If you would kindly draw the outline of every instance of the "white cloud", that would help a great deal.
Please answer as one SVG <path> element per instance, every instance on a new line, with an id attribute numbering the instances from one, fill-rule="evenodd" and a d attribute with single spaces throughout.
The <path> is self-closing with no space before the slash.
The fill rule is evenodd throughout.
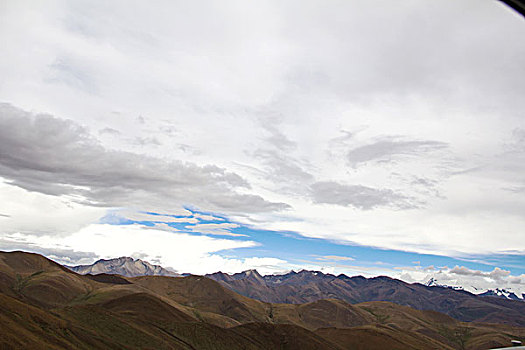
<path id="1" fill-rule="evenodd" d="M 499 280 L 510 275 L 511 271 L 504 270 L 496 266 L 493 271 L 489 272 L 484 272 L 477 270 L 472 270 L 467 268 L 463 266 L 459 267 L 460 266 L 456 266 L 447 272 L 458 275 L 467 276 L 471 276 L 486 277 L 490 278 L 494 280 Z"/>
<path id="2" fill-rule="evenodd" d="M 197 213 L 193 213 L 193 217 L 197 218 L 201 220 L 208 221 L 224 221 L 224 219 L 222 218 L 211 215 Z"/>
<path id="3" fill-rule="evenodd" d="M 238 224 L 232 223 L 208 223 L 204 224 L 197 224 L 190 227 L 193 228 L 197 230 L 204 230 L 223 229 L 229 229 L 238 228 L 239 226 Z"/>
<path id="4" fill-rule="evenodd" d="M 0 177 L 0 213 L 9 217 L 4 216 L 0 217 L 0 235 L 19 232 L 40 235 L 54 235 L 63 236 L 76 231 L 92 223 L 96 222 L 106 214 L 106 209 L 102 208 L 89 206 L 76 203 L 74 198 L 67 196 L 56 196 L 48 195 L 36 192 L 31 192 L 5 182 Z"/>
<path id="5" fill-rule="evenodd" d="M 126 219 L 136 221 L 164 222 L 165 223 L 188 223 L 195 224 L 199 222 L 198 218 L 191 217 L 192 213 L 186 210 L 182 210 L 176 215 L 187 215 L 187 217 L 175 217 L 171 215 L 149 214 L 144 212 L 136 211 L 125 210 L 121 210 L 113 214 Z"/>
<path id="6" fill-rule="evenodd" d="M 122 256 L 139 256 L 145 260 L 154 260 L 166 267 L 171 267 L 180 272 L 189 272 L 197 274 L 203 274 L 215 271 L 236 272 L 253 268 L 259 269 L 264 272 L 281 270 L 286 261 L 280 259 L 263 257 L 229 258 L 221 256 L 217 252 L 234 249 L 257 246 L 257 242 L 213 238 L 205 236 L 198 236 L 177 232 L 170 232 L 139 225 L 127 225 L 91 224 L 67 236 L 60 238 L 50 234 L 40 236 L 17 233 L 6 236 L 0 239 L 0 248 L 5 249 L 10 246 L 19 249 L 25 248 L 30 251 L 42 252 L 57 256 L 61 252 L 68 252 L 72 256 L 81 256 L 84 260 L 71 261 L 71 259 L 58 261 L 73 264 L 86 261 L 85 256 L 91 256 L 91 263 L 97 258 L 112 258 Z"/>
<path id="7" fill-rule="evenodd" d="M 385 248 L 446 255 L 487 254 L 510 251 L 525 253 L 525 198 L 523 137 L 525 106 L 523 21 L 496 1 L 457 0 L 393 2 L 354 1 L 339 3 L 287 1 L 159 2 L 155 7 L 145 3 L 90 3 L 59 1 L 31 4 L 14 0 L 1 2 L 0 41 L 5 44 L 0 59 L 0 98 L 21 110 L 54 115 L 31 131 L 18 117 L 3 125 L 1 141 L 19 141 L 2 144 L 2 160 L 11 164 L 3 176 L 14 184 L 0 188 L 1 205 L 0 228 L 3 232 L 50 232 L 71 233 L 97 220 L 100 210 L 78 202 L 86 198 L 106 207 L 174 214 L 185 204 L 227 216 L 258 228 L 296 231 L 304 235 Z M 84 148 L 73 135 L 53 126 L 66 125 L 80 134 Z M 17 199 L 13 185 L 47 193 L 26 192 Z M 97 133 L 96 147 L 85 140 L 89 133 Z M 64 191 L 87 197 L 63 198 Z"/>
<path id="8" fill-rule="evenodd" d="M 232 229 L 240 227 L 240 225 L 233 223 L 206 223 L 204 224 L 198 224 L 190 226 L 186 226 L 186 228 L 194 232 L 212 235 L 238 236 L 237 237 L 245 236 L 247 235 L 231 232 L 231 228 Z"/>
<path id="9" fill-rule="evenodd" d="M 391 273 L 390 275 L 401 279 L 411 283 L 413 282 L 426 283 L 432 278 L 436 280 L 438 284 L 455 287 L 462 287 L 466 290 L 475 294 L 481 293 L 488 289 L 496 290 L 496 288 L 505 289 L 512 291 L 521 297 L 521 294 L 525 293 L 525 275 L 512 276 L 510 271 L 496 267 L 491 271 L 486 272 L 478 270 L 473 270 L 463 266 L 456 266 L 452 268 L 446 267 L 436 268 L 433 266 L 424 267 L 420 266 L 406 267 L 402 267 L 396 268 L 397 273 Z"/>
<path id="10" fill-rule="evenodd" d="M 316 257 L 317 260 L 330 261 L 354 261 L 355 259 L 351 257 L 343 256 L 329 255 L 324 256 Z"/>

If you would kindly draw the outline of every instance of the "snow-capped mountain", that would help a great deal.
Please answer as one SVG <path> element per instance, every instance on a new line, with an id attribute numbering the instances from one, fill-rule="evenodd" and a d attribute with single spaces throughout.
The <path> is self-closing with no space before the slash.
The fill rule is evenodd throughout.
<path id="1" fill-rule="evenodd" d="M 521 293 L 507 288 L 497 288 L 493 289 L 481 288 L 479 286 L 467 285 L 462 285 L 457 283 L 453 284 L 442 284 L 436 279 L 432 277 L 424 284 L 429 287 L 433 286 L 447 288 L 457 290 L 462 290 L 481 296 L 485 296 L 498 297 L 507 299 L 518 300 L 525 300 L 525 293 Z"/>
<path id="2" fill-rule="evenodd" d="M 127 277 L 132 277 L 148 275 L 175 276 L 179 276 L 179 274 L 166 269 L 158 265 L 154 265 L 142 260 L 129 257 L 121 257 L 107 260 L 101 259 L 90 265 L 67 266 L 69 269 L 80 274 L 99 274 L 103 273 L 110 274 L 118 274 Z"/>

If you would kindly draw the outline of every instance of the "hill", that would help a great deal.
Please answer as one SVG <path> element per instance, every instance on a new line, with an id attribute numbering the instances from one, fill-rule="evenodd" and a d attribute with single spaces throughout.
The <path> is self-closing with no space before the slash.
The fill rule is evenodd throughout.
<path id="1" fill-rule="evenodd" d="M 202 276 L 175 277 L 157 276 L 126 277 L 115 275 L 80 275 L 39 255 L 20 252 L 0 253 L 0 349 L 265 349 L 377 349 L 381 348 L 428 349 L 475 349 L 509 345 L 511 339 L 525 339 L 525 328 L 491 324 L 465 323 L 435 311 L 422 311 L 388 302 L 368 302 L 353 305 L 341 300 L 329 299 L 300 304 L 281 304 L 262 302 L 236 293 L 217 282 Z"/>

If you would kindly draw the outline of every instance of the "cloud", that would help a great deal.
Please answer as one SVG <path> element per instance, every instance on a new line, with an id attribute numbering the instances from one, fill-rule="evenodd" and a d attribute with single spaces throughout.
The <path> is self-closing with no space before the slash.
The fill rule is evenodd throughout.
<path id="1" fill-rule="evenodd" d="M 278 128 L 278 124 L 283 120 L 277 116 L 271 114 L 263 116 L 259 119 L 261 127 L 270 135 L 264 140 L 269 144 L 275 147 L 280 151 L 284 152 L 292 150 L 297 147 L 297 143 L 292 141 Z"/>
<path id="2" fill-rule="evenodd" d="M 62 236 L 74 232 L 87 225 L 96 222 L 106 214 L 106 209 L 82 204 L 78 203 L 67 196 L 57 196 L 28 191 L 16 186 L 0 181 L 0 209 L 4 215 L 10 215 L 0 217 L 0 235 L 14 233 L 18 232 L 27 234 L 31 233 L 39 235 L 46 234 L 53 234 L 57 236 Z"/>
<path id="3" fill-rule="evenodd" d="M 186 229 L 190 229 L 191 231 L 205 234 L 214 235 L 232 236 L 239 237 L 245 236 L 247 235 L 231 232 L 231 228 L 232 229 L 240 227 L 240 225 L 233 223 L 205 223 L 203 224 L 198 224 L 190 226 L 186 226 Z"/>
<path id="4" fill-rule="evenodd" d="M 263 178 L 271 187 L 280 192 L 285 191 L 289 193 L 300 194 L 304 194 L 307 187 L 314 180 L 314 176 L 306 169 L 312 167 L 307 160 L 298 158 L 293 154 L 297 147 L 297 143 L 291 140 L 281 131 L 280 126 L 281 118 L 277 115 L 268 112 L 259 118 L 259 122 L 263 129 L 269 136 L 263 138 L 264 142 L 259 148 L 252 152 L 247 153 L 260 164 L 260 172 Z"/>
<path id="5" fill-rule="evenodd" d="M 32 237 L 19 234 L 7 234 L 0 237 L 0 250 L 5 251 L 12 251 L 19 250 L 41 254 L 49 258 L 62 264 L 70 265 L 71 264 L 78 264 L 91 263 L 98 258 L 98 255 L 92 252 L 80 251 L 68 248 L 63 248 L 58 245 L 54 247 L 43 247 L 37 242 L 32 240 L 35 236 Z"/>
<path id="6" fill-rule="evenodd" d="M 174 223 L 188 223 L 195 224 L 199 222 L 198 218 L 191 217 L 192 213 L 186 210 L 180 212 L 188 215 L 184 217 L 176 217 L 172 215 L 152 214 L 144 212 L 140 212 L 128 210 L 120 210 L 111 214 L 125 219 L 133 221 L 142 222 L 151 222 Z"/>
<path id="7" fill-rule="evenodd" d="M 265 168 L 266 174 L 276 184 L 280 185 L 284 183 L 294 186 L 294 188 L 301 187 L 302 184 L 307 184 L 314 180 L 313 176 L 305 170 L 296 159 L 279 151 L 271 150 L 267 150 L 259 149 L 254 154 L 254 158 L 261 160 Z"/>
<path id="8" fill-rule="evenodd" d="M 316 259 L 318 260 L 327 261 L 354 261 L 355 259 L 351 257 L 343 256 L 330 255 L 326 255 L 326 256 L 317 257 Z"/>
<path id="9" fill-rule="evenodd" d="M 404 156 L 423 156 L 427 153 L 447 148 L 448 146 L 446 143 L 437 141 L 405 141 L 393 139 L 384 139 L 373 143 L 355 148 L 349 151 L 346 156 L 349 164 L 355 167 L 365 163 L 373 161 L 378 162 L 390 162 L 397 158 Z"/>
<path id="10" fill-rule="evenodd" d="M 205 214 L 197 213 L 193 213 L 193 216 L 201 220 L 208 221 L 224 221 L 224 219 L 216 216 Z"/>
<path id="11" fill-rule="evenodd" d="M 224 257 L 218 252 L 257 246 L 256 242 L 197 236 L 179 232 L 170 232 L 141 225 L 124 225 L 120 226 L 104 224 L 92 224 L 68 236 L 58 238 L 54 235 L 45 235 L 41 236 L 20 234 L 14 234 L 0 238 L 0 249 L 20 249 L 56 256 L 58 261 L 70 264 L 91 263 L 100 258 L 111 258 L 123 256 L 140 256 L 146 260 L 155 261 L 166 267 L 171 267 L 180 272 L 189 272 L 197 274 L 202 274 L 220 270 L 227 272 L 239 272 L 244 269 L 261 267 L 266 270 L 272 267 L 275 269 L 286 261 L 280 259 L 261 257 L 233 258 Z"/>
<path id="12" fill-rule="evenodd" d="M 136 137 L 133 139 L 129 141 L 134 145 L 139 146 L 150 146 L 148 145 L 155 146 L 160 146 L 163 144 L 155 137 Z"/>
<path id="13" fill-rule="evenodd" d="M 120 135 L 120 132 L 117 130 L 112 128 L 106 127 L 107 128 L 100 129 L 99 132 L 100 135 L 106 134 L 113 135 Z"/>
<path id="14" fill-rule="evenodd" d="M 381 6 L 369 1 L 328 2 L 313 0 L 307 5 L 295 0 L 251 2 L 164 2 L 161 7 L 147 4 L 61 2 L 45 3 L 3 2 L 0 35 L 4 48 L 0 57 L 0 93 L 1 99 L 27 111 L 45 111 L 71 122 L 50 120 L 46 127 L 24 112 L 0 129 L 0 176 L 12 183 L 0 203 L 0 212 L 12 216 L 0 219 L 1 232 L 72 232 L 104 215 L 108 207 L 173 214 L 185 204 L 264 229 L 297 232 L 306 236 L 377 247 L 456 256 L 525 250 L 523 235 L 525 224 L 523 121 L 525 106 L 523 21 L 497 1 L 381 1 Z M 318 204 L 310 186 L 316 183 L 337 182 L 327 190 L 335 199 L 317 192 Z M 146 140 L 156 138 L 162 145 L 133 145 L 129 140 Z M 38 192 L 42 213 L 30 200 Z M 90 129 L 101 139 L 94 142 L 88 134 Z M 10 197 L 17 185 L 29 191 L 18 191 Z M 98 133 L 108 128 L 120 133 Z"/>
<path id="15" fill-rule="evenodd" d="M 478 294 L 488 289 L 510 289 L 519 296 L 523 293 L 525 294 L 525 282 L 524 275 L 517 276 L 512 275 L 510 271 L 497 267 L 490 271 L 483 271 L 471 269 L 464 266 L 456 266 L 452 268 L 446 266 L 438 268 L 431 266 L 424 267 L 420 266 L 402 267 L 394 268 L 400 272 L 391 275 L 402 279 L 408 282 L 413 282 L 426 283 L 432 278 L 440 285 L 444 285 L 454 287 L 462 287 L 466 290 L 476 294 Z"/>
<path id="16" fill-rule="evenodd" d="M 258 195 L 241 193 L 236 190 L 249 188 L 247 181 L 238 175 L 213 165 L 198 166 L 191 163 L 173 160 L 168 161 L 153 157 L 126 152 L 106 149 L 89 135 L 86 129 L 71 121 L 58 119 L 49 115 L 33 115 L 7 104 L 0 104 L 0 176 L 8 179 L 10 184 L 32 191 L 58 196 L 65 195 L 78 196 L 78 201 L 93 205 L 107 207 L 140 207 L 145 211 L 163 212 L 170 206 L 177 207 L 187 203 L 225 212 L 260 212 L 281 210 L 287 208 L 287 204 L 268 202 Z"/>
<path id="17" fill-rule="evenodd" d="M 145 226 L 148 228 L 157 230 L 161 230 L 171 232 L 179 232 L 184 231 L 173 227 L 166 223 L 161 222 L 157 222 L 152 224 L 154 225 L 152 226 Z"/>
<path id="18" fill-rule="evenodd" d="M 208 223 L 206 224 L 198 224 L 191 226 L 193 228 L 197 230 L 204 229 L 227 229 L 238 228 L 239 226 L 238 224 L 232 223 Z"/>
<path id="19" fill-rule="evenodd" d="M 402 209 L 411 209 L 416 207 L 415 203 L 411 203 L 410 198 L 396 193 L 389 189 L 377 189 L 360 185 L 344 185 L 333 181 L 315 182 L 310 186 L 312 199 L 314 203 L 323 204 L 331 204 L 343 206 L 350 206 L 364 210 L 370 210 L 377 207 L 386 206 Z"/>
<path id="20" fill-rule="evenodd" d="M 509 276 L 511 272 L 507 270 L 500 269 L 499 267 L 495 267 L 493 271 L 489 272 L 484 272 L 477 270 L 472 270 L 467 268 L 463 266 L 459 267 L 457 265 L 448 272 L 452 274 L 467 276 L 473 276 L 488 277 L 497 280 L 501 279 L 501 278 Z"/>

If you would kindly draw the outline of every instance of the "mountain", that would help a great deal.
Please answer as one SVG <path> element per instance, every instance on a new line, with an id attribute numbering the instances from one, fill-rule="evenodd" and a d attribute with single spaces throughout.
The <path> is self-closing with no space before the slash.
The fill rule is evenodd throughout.
<path id="1" fill-rule="evenodd" d="M 478 287 L 470 285 L 464 285 L 457 283 L 453 285 L 443 284 L 438 282 L 437 278 L 431 278 L 424 284 L 427 286 L 435 286 L 457 290 L 466 291 L 481 296 L 486 296 L 497 297 L 505 299 L 516 300 L 520 300 L 525 301 L 525 293 L 521 293 L 513 291 L 507 288 L 501 288 L 491 289 Z"/>
<path id="2" fill-rule="evenodd" d="M 116 274 L 127 277 L 133 277 L 147 275 L 172 276 L 180 276 L 176 273 L 168 270 L 158 265 L 153 265 L 145 261 L 138 259 L 134 259 L 130 257 L 121 257 L 107 260 L 101 259 L 90 265 L 67 266 L 69 269 L 80 274 L 90 274 L 94 275 L 99 274 Z"/>
<path id="3" fill-rule="evenodd" d="M 523 293 L 520 297 L 515 293 L 506 289 L 503 289 L 497 288 L 495 289 L 489 289 L 477 295 L 483 296 L 487 296 L 498 297 L 506 299 L 517 300 L 524 300 L 525 296 Z"/>
<path id="4" fill-rule="evenodd" d="M 163 276 L 126 277 L 108 274 L 80 275 L 39 255 L 21 252 L 0 253 L 0 348 L 5 349 L 274 349 L 446 349 L 480 349 L 510 345 L 511 338 L 525 340 L 525 328 L 504 324 L 465 323 L 436 311 L 420 310 L 387 302 L 372 302 L 351 304 L 341 300 L 327 299 L 298 304 L 279 304 L 263 302 L 238 294 L 220 283 L 202 276 L 175 277 Z M 235 277 L 239 281 L 261 282 L 258 274 L 253 271 Z M 508 300 L 492 298 L 500 304 Z"/>
<path id="5" fill-rule="evenodd" d="M 418 310 L 431 310 L 441 312 L 462 321 L 469 322 L 499 322 L 520 326 L 525 326 L 525 303 L 513 300 L 505 300 L 496 303 L 495 298 L 482 295 L 478 296 L 463 290 L 458 290 L 435 285 L 409 284 L 399 280 L 383 276 L 371 278 L 366 278 L 361 276 L 349 277 L 342 274 L 337 276 L 316 271 L 309 271 L 303 270 L 299 272 L 292 271 L 286 274 L 261 276 L 257 278 L 245 277 L 241 274 L 229 275 L 221 273 L 206 275 L 238 293 L 262 301 L 274 303 L 305 303 L 330 298 L 342 300 L 352 304 L 374 301 L 387 301 L 402 305 L 406 305 Z M 250 276 L 256 275 L 253 271 Z"/>

